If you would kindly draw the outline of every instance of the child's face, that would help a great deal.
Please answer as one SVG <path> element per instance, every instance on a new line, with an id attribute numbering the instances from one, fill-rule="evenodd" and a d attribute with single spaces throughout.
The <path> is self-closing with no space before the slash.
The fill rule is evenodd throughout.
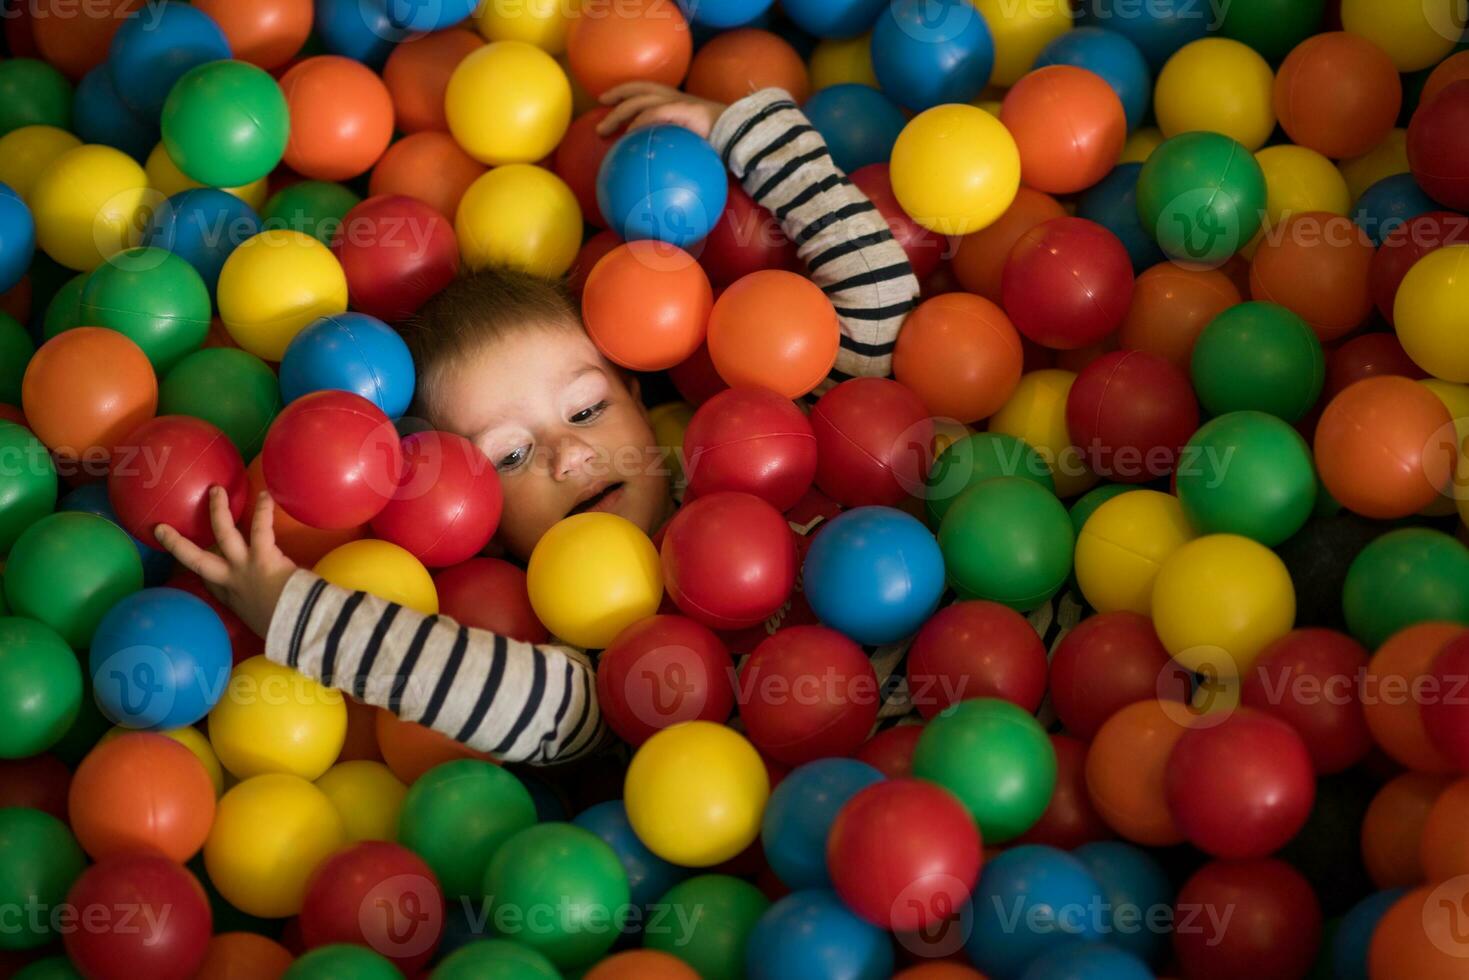
<path id="1" fill-rule="evenodd" d="M 467 437 L 497 466 L 504 491 L 504 510 L 497 538 L 510 553 L 524 560 L 550 526 L 568 516 L 590 510 L 617 513 L 651 535 L 665 515 L 669 504 L 669 479 L 647 415 L 636 393 L 581 330 L 552 327 L 523 330 L 486 345 L 436 378 L 432 409 L 437 427 Z"/>

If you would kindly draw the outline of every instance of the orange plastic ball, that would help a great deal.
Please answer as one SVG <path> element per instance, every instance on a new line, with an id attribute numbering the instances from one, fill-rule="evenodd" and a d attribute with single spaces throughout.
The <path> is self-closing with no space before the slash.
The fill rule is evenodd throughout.
<path id="1" fill-rule="evenodd" d="M 646 372 L 667 370 L 689 358 L 703 343 L 713 302 L 711 285 L 702 267 L 688 252 L 662 242 L 646 240 L 621 244 L 597 262 L 586 279 L 582 299 L 583 320 L 589 336 L 605 356 L 624 368 Z"/>
<path id="2" fill-rule="evenodd" d="M 1149 699 L 1126 706 L 1105 721 L 1089 746 L 1085 767 L 1088 792 L 1098 814 L 1120 836 L 1146 846 L 1168 846 L 1185 840 L 1168 808 L 1165 792 L 1165 776 L 1168 758 L 1173 748 L 1186 731 L 1181 705 Z"/>
<path id="3" fill-rule="evenodd" d="M 896 379 L 920 397 L 932 416 L 971 423 L 992 415 L 1008 401 L 1020 380 L 1024 355 L 1020 337 L 1001 307 L 979 296 L 956 292 L 939 295 L 922 303 L 904 321 L 894 350 L 893 369 Z"/>
<path id="4" fill-rule="evenodd" d="M 1115 167 L 1128 136 L 1124 106 L 1113 88 L 1096 73 L 1070 65 L 1050 65 L 1025 74 L 1007 93 L 1001 105 L 1000 120 L 1014 138 L 1020 155 L 1022 183 L 1051 194 L 1073 193 L 1095 185 Z"/>
<path id="5" fill-rule="evenodd" d="M 377 708 L 348 696 L 343 698 L 347 709 L 347 729 L 342 749 L 338 757 L 338 763 L 352 761 L 383 761 L 377 743 L 376 726 Z"/>
<path id="6" fill-rule="evenodd" d="M 1469 779 L 1459 779 L 1447 787 L 1435 801 L 1424 824 L 1420 844 L 1420 858 L 1428 881 L 1440 881 L 1462 875 L 1469 875 L 1469 836 L 1464 833 L 1465 826 L 1469 826 Z"/>
<path id="7" fill-rule="evenodd" d="M 205 844 L 215 813 L 215 789 L 209 774 L 194 753 L 181 743 L 159 734 L 138 731 L 100 742 L 79 764 L 70 783 L 68 807 L 70 825 L 83 849 L 95 860 L 142 850 L 159 852 L 178 862 L 186 862 Z"/>
<path id="8" fill-rule="evenodd" d="M 582 980 L 698 980 L 699 974 L 682 960 L 668 953 L 652 950 L 632 950 L 613 955 L 599 962 L 582 975 Z"/>
<path id="9" fill-rule="evenodd" d="M 1452 623 L 1428 622 L 1407 627 L 1390 637 L 1371 658 L 1362 681 L 1362 698 L 1365 717 L 1373 738 L 1386 753 L 1402 764 L 1418 772 L 1445 773 L 1456 771 L 1452 760 L 1438 749 L 1430 738 L 1421 716 L 1422 691 L 1434 659 L 1449 641 L 1465 632 L 1464 626 Z"/>
<path id="10" fill-rule="evenodd" d="M 394 127 L 394 104 L 384 81 L 361 63 L 344 57 L 324 55 L 306 59 L 293 67 L 279 80 L 290 112 L 290 136 L 283 162 L 298 174 L 324 181 L 344 181 L 366 172 L 381 157 L 391 141 Z"/>
<path id="11" fill-rule="evenodd" d="M 1368 975 L 1374 980 L 1463 980 L 1466 974 L 1463 915 L 1469 904 L 1469 886 L 1461 879 L 1419 887 L 1404 895 L 1390 907 L 1373 928 L 1368 949 Z"/>
<path id="12" fill-rule="evenodd" d="M 1449 85 L 1456 81 L 1469 80 L 1469 51 L 1460 51 L 1441 62 L 1433 70 L 1425 81 L 1419 97 L 1419 105 L 1425 105 L 1429 103 Z"/>
<path id="13" fill-rule="evenodd" d="M 157 379 L 146 355 L 134 342 L 119 332 L 99 327 L 80 327 L 58 334 L 39 348 L 27 366 L 22 383 L 22 409 L 35 435 L 61 459 L 68 462 L 110 456 L 113 447 L 156 412 L 158 393 Z"/>
<path id="14" fill-rule="evenodd" d="M 1021 185 L 1012 204 L 993 224 L 981 230 L 961 237 L 951 263 L 952 272 L 963 289 L 997 303 L 1002 302 L 1001 281 L 1004 266 L 1015 243 L 1030 230 L 1041 223 L 1067 215 L 1065 209 L 1050 195 Z"/>
<path id="15" fill-rule="evenodd" d="M 483 46 L 484 42 L 475 32 L 456 28 L 428 34 L 397 45 L 387 60 L 381 76 L 392 98 L 397 129 L 405 133 L 449 130 L 445 109 L 445 95 L 451 75 L 466 56 Z"/>
<path id="16" fill-rule="evenodd" d="M 237 0 L 194 0 L 194 6 L 212 17 L 225 34 L 235 59 L 248 62 L 267 70 L 273 70 L 284 65 L 299 53 L 310 35 L 314 14 L 312 0 L 251 0 L 245 4 Z"/>
<path id="17" fill-rule="evenodd" d="M 1344 32 L 1329 32 L 1309 37 L 1292 50 L 1280 67 L 1274 82 L 1274 104 L 1279 123 L 1293 142 L 1335 159 L 1358 157 L 1377 147 L 1393 129 L 1402 105 L 1402 85 L 1396 67 L 1385 51 L 1363 36 Z"/>
<path id="18" fill-rule="evenodd" d="M 280 944 L 261 935 L 245 932 L 218 933 L 210 939 L 204 961 L 193 980 L 278 980 L 292 964 L 293 958 L 289 950 Z"/>
<path id="19" fill-rule="evenodd" d="M 478 752 L 459 742 L 430 728 L 401 719 L 387 710 L 377 709 L 376 729 L 377 743 L 384 762 L 398 779 L 410 786 L 427 771 L 442 763 L 459 759 L 475 759 L 485 761 L 495 761 L 487 754 Z"/>
<path id="20" fill-rule="evenodd" d="M 373 169 L 369 184 L 370 196 L 402 194 L 424 201 L 452 222 L 456 217 L 460 201 L 471 185 L 488 170 L 485 166 L 467 154 L 447 132 L 430 131 L 412 134 L 390 146 Z"/>
<path id="21" fill-rule="evenodd" d="M 318 529 L 297 521 L 277 504 L 273 516 L 273 528 L 277 545 L 283 553 L 300 567 L 311 568 L 325 555 L 339 546 L 367 536 L 367 525 L 341 530 Z M 263 457 L 257 456 L 246 469 L 249 492 L 248 499 L 253 502 L 266 488 L 263 473 Z M 248 540 L 253 524 L 255 506 L 246 506 L 242 532 Z"/>
<path id="22" fill-rule="evenodd" d="M 839 346 L 840 330 L 835 310 L 821 289 L 804 276 L 780 270 L 764 270 L 747 275 L 728 287 L 714 304 L 709 321 L 707 346 L 717 373 L 731 386 L 763 386 L 793 399 L 808 393 L 824 380 L 834 364 Z"/>
<path id="23" fill-rule="evenodd" d="M 958 963 L 940 961 L 913 966 L 894 974 L 893 980 L 985 980 L 984 975 L 973 969 Z"/>
<path id="24" fill-rule="evenodd" d="M 1390 520 L 1415 514 L 1437 501 L 1442 488 L 1448 487 L 1456 466 L 1452 438 L 1445 447 L 1441 437 L 1454 432 L 1450 411 L 1431 390 L 1405 377 L 1382 375 L 1355 382 L 1336 395 L 1322 413 L 1315 432 L 1314 453 L 1319 475 L 1328 492 L 1344 507 L 1365 517 Z"/>
<path id="25" fill-rule="evenodd" d="M 811 87 L 807 66 L 795 49 L 785 40 L 769 31 L 747 28 L 720 33 L 700 47 L 690 66 L 685 90 L 693 95 L 728 105 L 754 92 L 773 87 L 787 90 L 797 104 L 803 104 L 810 95 Z"/>
<path id="26" fill-rule="evenodd" d="M 85 4 L 74 0 L 26 0 L 30 14 L 28 20 L 36 46 L 44 59 L 73 80 L 77 80 L 106 61 L 113 36 L 129 16 L 144 6 L 144 0 L 89 0 Z M 7 8 L 7 19 L 15 14 L 14 10 Z"/>
<path id="27" fill-rule="evenodd" d="M 1122 348 L 1146 351 L 1164 357 L 1185 371 L 1190 370 L 1192 351 L 1199 335 L 1218 314 L 1243 301 L 1240 292 L 1228 275 L 1220 270 L 1187 268 L 1166 260 L 1150 268 L 1137 278 L 1131 305 L 1117 336 Z"/>
<path id="28" fill-rule="evenodd" d="M 1380 889 L 1414 886 L 1424 880 L 1421 852 L 1422 832 L 1434 803 L 1446 788 L 1454 782 L 1454 777 L 1441 774 L 1410 772 L 1398 776 L 1381 787 L 1366 810 L 1361 829 L 1361 843 L 1364 865 L 1373 883 Z"/>
<path id="29" fill-rule="evenodd" d="M 572 74 L 591 97 L 598 98 L 609 89 L 625 82 L 643 80 L 678 87 L 689 69 L 692 57 L 692 32 L 675 0 L 620 0 L 615 11 L 606 11 L 600 16 L 579 16 L 572 21 L 567 40 L 567 58 Z"/>
<path id="30" fill-rule="evenodd" d="M 1300 212 L 1264 232 L 1250 270 L 1250 289 L 1253 300 L 1273 302 L 1292 310 L 1310 325 L 1324 344 L 1341 338 L 1363 326 L 1373 309 L 1369 276 L 1375 250 L 1366 232 L 1348 217 L 1324 212 Z"/>

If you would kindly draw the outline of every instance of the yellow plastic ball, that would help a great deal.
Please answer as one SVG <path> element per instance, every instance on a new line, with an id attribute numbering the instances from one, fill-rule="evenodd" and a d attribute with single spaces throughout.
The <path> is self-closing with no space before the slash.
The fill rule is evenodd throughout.
<path id="1" fill-rule="evenodd" d="M 1376 147 L 1362 156 L 1340 162 L 1338 166 L 1347 183 L 1351 198 L 1354 203 L 1374 184 L 1387 177 L 1410 172 L 1406 144 L 1406 129 L 1396 128 Z"/>
<path id="2" fill-rule="evenodd" d="M 36 180 L 64 153 L 82 146 L 82 141 L 72 134 L 60 128 L 43 125 L 33 125 L 17 128 L 0 138 L 0 181 L 8 185 L 16 194 L 29 203 L 31 190 Z"/>
<path id="3" fill-rule="evenodd" d="M 360 539 L 338 546 L 320 559 L 312 571 L 334 585 L 352 591 L 364 591 L 427 615 L 438 613 L 438 597 L 431 575 L 423 564 L 407 550 L 390 542 L 376 539 Z"/>
<path id="4" fill-rule="evenodd" d="M 685 433 L 695 410 L 685 402 L 670 402 L 649 410 L 649 418 L 658 446 L 662 449 L 664 464 L 676 481 L 683 478 L 681 452 Z"/>
<path id="5" fill-rule="evenodd" d="M 1255 157 L 1266 179 L 1267 197 L 1265 216 L 1261 229 L 1242 251 L 1246 259 L 1252 259 L 1261 241 L 1290 214 L 1315 211 L 1347 215 L 1352 202 L 1345 178 L 1329 158 L 1309 148 L 1284 144 L 1264 148 L 1256 153 Z"/>
<path id="6" fill-rule="evenodd" d="M 554 635 L 578 647 L 603 649 L 627 626 L 655 614 L 661 602 L 663 587 L 659 554 L 648 537 L 636 525 L 618 515 L 591 511 L 560 520 L 544 535 L 533 550 L 526 570 L 530 601 L 537 616 Z"/>
<path id="7" fill-rule="evenodd" d="M 1460 0 L 1342 0 L 1340 14 L 1345 31 L 1368 38 L 1384 50 L 1400 72 L 1415 72 L 1432 66 L 1449 55 L 1465 30 L 1465 10 Z"/>
<path id="8" fill-rule="evenodd" d="M 246 240 L 227 258 L 220 275 L 217 291 L 218 313 L 231 337 L 244 350 L 268 361 L 280 361 L 289 343 L 303 328 L 323 316 L 345 312 L 349 301 L 345 273 L 329 249 L 315 238 L 295 230 L 271 229 Z"/>
<path id="9" fill-rule="evenodd" d="M 398 819 L 408 788 L 380 761 L 354 760 L 337 764 L 321 776 L 315 784 L 328 798 L 341 816 L 347 842 L 370 840 L 396 841 L 397 837 Z"/>
<path id="10" fill-rule="evenodd" d="M 571 122 L 573 94 L 565 72 L 552 56 L 533 44 L 517 40 L 493 42 L 469 54 L 452 73 L 445 95 L 445 111 L 452 136 L 469 155 L 490 166 L 539 161 L 555 150 Z"/>
<path id="11" fill-rule="evenodd" d="M 994 43 L 995 61 L 990 83 L 1004 87 L 1012 86 L 1032 68 L 1037 57 L 1051 41 L 1071 29 L 1073 14 L 1069 0 L 1030 0 L 1020 3 L 1015 0 L 970 0 L 985 19 Z"/>
<path id="12" fill-rule="evenodd" d="M 636 751 L 625 776 L 624 795 L 629 822 L 639 839 L 657 856 L 684 867 L 706 867 L 721 863 L 740 853 L 759 836 L 763 812 L 770 793 L 768 774 L 756 749 L 741 735 L 728 727 L 705 720 L 678 724 L 655 734 Z"/>
<path id="13" fill-rule="evenodd" d="M 530 44 L 553 55 L 565 52 L 571 20 L 577 15 L 580 4 L 575 0 L 487 0 L 478 7 L 473 16 L 475 26 L 482 37 L 489 42 L 516 41 Z"/>
<path id="14" fill-rule="evenodd" d="M 1166 650 L 1183 666 L 1209 676 L 1232 678 L 1247 670 L 1266 646 L 1292 629 L 1295 615 L 1295 595 L 1292 580 L 1282 560 L 1266 546 L 1239 535 L 1217 534 L 1200 537 L 1178 548 L 1159 570 L 1154 584 L 1152 611 L 1155 629 Z"/>
<path id="15" fill-rule="evenodd" d="M 1066 402 L 1076 374 L 1060 369 L 1046 369 L 1032 372 L 1023 376 L 1009 400 L 988 422 L 988 431 L 1012 435 L 1033 447 L 1050 466 L 1058 497 L 1065 498 L 1076 496 L 1096 484 L 1099 478 L 1087 468 L 1083 456 L 1072 443 L 1066 421 Z"/>
<path id="16" fill-rule="evenodd" d="M 582 242 L 583 218 L 575 197 L 561 178 L 547 169 L 528 164 L 513 164 L 494 168 L 477 179 L 462 197 L 455 223 L 462 259 L 471 269 L 492 266 L 509 267 L 552 278 L 562 276 L 573 264 Z"/>
<path id="17" fill-rule="evenodd" d="M 1125 144 L 1118 164 L 1133 163 L 1144 163 L 1156 148 L 1161 145 L 1164 140 L 1162 133 L 1156 127 L 1143 127 L 1132 133 Z"/>
<path id="18" fill-rule="evenodd" d="M 1075 571 L 1077 582 L 1089 604 L 1099 612 L 1123 610 L 1150 615 L 1153 584 L 1159 569 L 1174 552 L 1196 536 L 1177 497 L 1151 489 L 1125 492 L 1105 502 L 1087 519 L 1076 542 Z"/>
<path id="19" fill-rule="evenodd" d="M 958 235 L 979 231 L 996 221 L 1014 201 L 1020 183 L 1020 160 L 1014 139 L 996 117 L 973 105 L 949 104 L 928 109 L 910 120 L 900 134 L 891 153 L 890 175 L 893 189 L 901 207 L 920 225 L 943 234 Z"/>
<path id="20" fill-rule="evenodd" d="M 172 160 L 163 143 L 158 143 L 151 152 L 145 164 L 150 186 L 166 197 L 189 190 L 198 189 L 208 186 L 192 179 L 182 172 Z M 268 198 L 268 177 L 263 177 L 251 183 L 236 187 L 218 188 L 237 197 L 257 211 L 263 208 Z"/>
<path id="21" fill-rule="evenodd" d="M 823 39 L 814 47 L 809 64 L 809 72 L 813 91 L 841 84 L 861 84 L 879 88 L 871 58 L 871 33 L 852 38 L 838 39 Z"/>
<path id="22" fill-rule="evenodd" d="M 216 797 L 224 791 L 224 772 L 208 739 L 199 729 L 190 726 L 156 733 L 174 740 L 189 749 L 199 760 L 213 784 Z M 135 729 L 113 726 L 98 741 L 99 745 L 126 734 L 135 733 Z"/>
<path id="23" fill-rule="evenodd" d="M 333 766 L 343 747 L 348 713 L 341 693 L 318 683 L 295 670 L 256 655 L 235 666 L 224 694 L 208 716 L 209 739 L 220 762 L 227 771 L 241 779 L 268 773 L 285 773 L 313 781 Z"/>
<path id="24" fill-rule="evenodd" d="M 35 223 L 37 243 L 55 262 L 74 270 L 91 271 L 113 255 L 136 245 L 153 209 L 163 199 L 148 187 L 147 173 L 129 156 L 108 146 L 83 145 L 59 155 L 34 181 L 29 202 Z"/>
<path id="25" fill-rule="evenodd" d="M 1451 382 L 1469 382 L 1469 245 L 1452 245 L 1427 254 L 1413 265 L 1399 288 L 1394 305 L 1394 317 L 1398 339 L 1417 365 L 1434 377 Z"/>
<path id="26" fill-rule="evenodd" d="M 1273 103 L 1274 75 L 1269 65 L 1257 51 L 1237 41 L 1220 38 L 1207 38 L 1187 44 L 1166 61 L 1155 85 L 1154 110 L 1162 133 L 1167 139 L 1191 131 L 1212 131 L 1232 137 L 1253 152 L 1264 145 L 1277 123 Z"/>
<path id="27" fill-rule="evenodd" d="M 300 912 L 309 876 L 323 860 L 347 841 L 341 818 L 324 792 L 300 777 L 283 774 L 268 774 L 246 779 L 225 793 L 218 803 L 215 820 L 203 849 L 204 865 L 212 884 L 231 905 L 251 915 L 279 919 Z"/>

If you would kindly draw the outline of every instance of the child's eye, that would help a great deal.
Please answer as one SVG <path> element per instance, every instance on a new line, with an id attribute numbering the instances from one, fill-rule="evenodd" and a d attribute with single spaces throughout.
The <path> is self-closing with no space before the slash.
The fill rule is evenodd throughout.
<path id="1" fill-rule="evenodd" d="M 606 399 L 577 413 L 571 417 L 570 422 L 577 424 L 585 424 L 594 421 L 602 415 L 608 407 L 609 403 Z"/>
<path id="2" fill-rule="evenodd" d="M 496 464 L 497 472 L 507 472 L 516 468 L 522 464 L 528 456 L 529 448 L 523 446 L 516 449 L 502 457 Z"/>

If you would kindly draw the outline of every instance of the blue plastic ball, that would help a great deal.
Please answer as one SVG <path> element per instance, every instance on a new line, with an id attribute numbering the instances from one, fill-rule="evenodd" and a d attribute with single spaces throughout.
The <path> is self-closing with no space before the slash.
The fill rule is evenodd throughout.
<path id="1" fill-rule="evenodd" d="M 878 17 L 871 39 L 872 66 L 883 91 L 898 104 L 917 112 L 940 104 L 970 102 L 986 87 L 994 66 L 994 43 L 987 23 L 969 0 L 894 0 Z"/>
<path id="2" fill-rule="evenodd" d="M 690 21 L 697 25 L 718 29 L 726 29 L 745 26 L 763 16 L 772 4 L 774 0 L 678 0 L 678 4 Z"/>
<path id="3" fill-rule="evenodd" d="M 888 0 L 782 0 L 781 7 L 792 22 L 807 33 L 822 38 L 849 38 L 858 36 L 870 30 Z"/>
<path id="4" fill-rule="evenodd" d="M 866 85 L 850 83 L 827 87 L 815 93 L 803 107 L 804 113 L 826 142 L 835 163 L 842 171 L 850 173 L 872 163 L 886 163 L 891 157 L 893 146 L 908 121 L 902 111 L 882 93 Z"/>
<path id="5" fill-rule="evenodd" d="M 839 977 L 848 980 L 885 980 L 893 974 L 894 954 L 888 933 L 860 919 L 843 904 L 833 891 L 808 890 L 792 893 L 770 906 L 752 928 L 746 944 L 746 974 L 749 980 L 790 980 L 794 978 Z"/>
<path id="6" fill-rule="evenodd" d="M 1085 192 L 1078 203 L 1076 216 L 1100 224 L 1119 238 L 1128 252 L 1135 273 L 1140 273 L 1167 259 L 1154 237 L 1144 226 L 1137 206 L 1137 186 L 1143 163 L 1125 163 L 1117 166 L 1101 181 Z"/>
<path id="7" fill-rule="evenodd" d="M 143 236 L 142 245 L 166 249 L 180 256 L 198 272 L 213 296 L 224 263 L 238 246 L 261 231 L 261 220 L 252 208 L 236 196 L 214 188 L 204 188 L 179 192 L 155 210 Z"/>
<path id="8" fill-rule="evenodd" d="M 1153 980 L 1154 974 L 1143 961 L 1132 954 L 1109 945 L 1089 944 L 1065 946 L 1045 954 L 1033 961 L 1023 975 L 1023 980 Z"/>
<path id="9" fill-rule="evenodd" d="M 865 645 L 891 644 L 916 632 L 935 610 L 946 586 L 943 556 L 934 535 L 915 517 L 893 508 L 872 506 L 847 511 L 825 525 L 814 538 L 805 559 L 802 573 L 806 599 L 822 623 Z"/>
<path id="10" fill-rule="evenodd" d="M 1105 903 L 1100 885 L 1080 860 L 1059 849 L 1037 845 L 1023 845 L 1006 850 L 986 862 L 972 896 L 973 924 L 965 946 L 972 963 L 992 980 L 1019 980 L 1033 961 L 1060 946 L 1075 943 L 1096 943 L 1102 936 L 1099 920 Z"/>
<path id="11" fill-rule="evenodd" d="M 1084 27 L 1065 32 L 1049 43 L 1042 51 L 1034 64 L 1035 68 L 1059 64 L 1075 66 L 1094 72 L 1112 87 L 1123 103 L 1129 132 L 1142 124 L 1150 107 L 1153 82 L 1146 59 L 1136 45 L 1123 34 L 1099 27 Z"/>
<path id="12" fill-rule="evenodd" d="M 289 344 L 281 361 L 279 374 L 283 401 L 288 404 L 301 396 L 320 390 L 342 390 L 352 392 L 373 402 L 390 418 L 399 418 L 407 411 L 415 392 L 415 369 L 409 350 L 399 334 L 381 320 L 362 313 L 344 313 L 322 317 L 301 331 Z"/>
<path id="13" fill-rule="evenodd" d="M 610 227 L 628 241 L 654 239 L 685 247 L 705 238 L 724 211 L 727 195 L 727 176 L 722 160 L 707 141 L 679 126 L 661 125 L 635 130 L 617 141 L 602 162 L 597 181 L 598 204 Z"/>
<path id="14" fill-rule="evenodd" d="M 105 481 L 82 485 L 59 500 L 58 510 L 90 513 L 121 527 L 109 498 Z M 160 585 L 169 578 L 173 570 L 174 561 L 168 553 L 150 546 L 128 534 L 137 549 L 142 563 L 145 584 L 151 586 Z"/>
<path id="15" fill-rule="evenodd" d="M 395 24 L 389 15 L 388 0 L 314 0 L 314 30 L 328 53 L 350 58 L 380 72 L 396 45 L 413 33 Z"/>
<path id="16" fill-rule="evenodd" d="M 764 812 L 761 831 L 763 851 L 771 869 L 787 887 L 795 890 L 833 887 L 825 860 L 827 837 L 839 810 L 857 792 L 884 779 L 883 774 L 872 766 L 854 759 L 832 758 L 807 763 L 791 771 L 772 792 Z"/>
<path id="17" fill-rule="evenodd" d="M 386 0 L 386 11 L 389 21 L 399 29 L 415 32 L 431 32 L 449 28 L 461 23 L 471 16 L 480 0 Z"/>
<path id="18" fill-rule="evenodd" d="M 1417 216 L 1442 209 L 1435 201 L 1422 191 L 1410 172 L 1387 177 L 1371 185 L 1356 202 L 1353 213 L 1354 220 L 1367 234 L 1374 246 L 1378 246 L 1392 232 Z"/>
<path id="19" fill-rule="evenodd" d="M 24 277 L 29 268 L 35 252 L 35 225 L 30 209 L 15 191 L 6 184 L 0 181 L 0 292 L 8 291 Z"/>
<path id="20" fill-rule="evenodd" d="M 1407 888 L 1394 888 L 1377 892 L 1358 901 L 1342 918 L 1330 941 L 1328 974 L 1336 980 L 1369 980 L 1368 955 L 1372 935 L 1380 920 L 1393 905 L 1407 893 Z"/>
<path id="21" fill-rule="evenodd" d="M 211 16 L 182 2 L 151 5 L 125 21 L 113 37 L 107 63 L 114 87 L 124 103 L 142 118 L 154 123 L 159 119 L 165 100 L 176 82 L 190 70 L 208 62 L 232 59 L 232 52 L 225 34 Z"/>
<path id="22" fill-rule="evenodd" d="M 1214 5 L 1200 0 L 1094 0 L 1080 5 L 1076 19 L 1077 27 L 1098 27 L 1122 34 L 1137 46 L 1154 72 L 1160 70 L 1169 57 L 1184 46 L 1208 35 L 1216 15 Z"/>
<path id="23" fill-rule="evenodd" d="M 173 588 L 150 588 L 124 597 L 103 616 L 92 638 L 89 660 L 95 698 L 103 713 L 115 723 L 131 729 L 166 730 L 191 725 L 205 716 L 224 693 L 233 662 L 229 637 L 217 614 L 202 599 Z"/>
<path id="24" fill-rule="evenodd" d="M 1091 873 L 1101 887 L 1106 904 L 1106 942 L 1145 961 L 1154 962 L 1166 952 L 1169 937 L 1156 926 L 1166 911 L 1170 914 L 1176 893 L 1167 875 L 1154 858 L 1141 848 L 1122 842 L 1105 841 L 1086 844 L 1071 852 Z"/>
<path id="25" fill-rule="evenodd" d="M 613 800 L 598 804 L 582 812 L 571 822 L 596 835 L 609 845 L 617 855 L 627 874 L 632 904 L 642 906 L 651 905 L 672 887 L 689 876 L 691 872 L 657 857 L 643 844 L 631 827 L 622 800 Z"/>
<path id="26" fill-rule="evenodd" d="M 110 69 L 104 64 L 88 72 L 77 85 L 73 100 L 73 131 L 84 143 L 106 145 L 122 151 L 141 163 L 161 139 L 157 120 L 141 120 L 122 100 L 113 84 Z"/>

